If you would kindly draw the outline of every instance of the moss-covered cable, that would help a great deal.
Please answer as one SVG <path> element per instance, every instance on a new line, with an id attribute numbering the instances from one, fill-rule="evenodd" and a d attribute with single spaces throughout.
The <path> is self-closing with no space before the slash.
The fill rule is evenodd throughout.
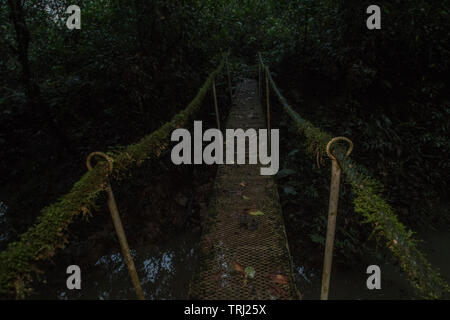
<path id="1" fill-rule="evenodd" d="M 368 172 L 364 167 L 355 163 L 349 158 L 345 156 L 345 149 L 336 148 L 335 155 L 345 175 L 346 179 L 350 184 L 355 195 L 354 202 L 355 211 L 363 215 L 365 223 L 371 223 L 374 227 L 374 231 L 385 238 L 387 246 L 399 262 L 402 269 L 407 275 L 410 282 L 418 291 L 422 297 L 429 299 L 437 299 L 450 292 L 449 286 L 438 271 L 434 269 L 417 247 L 417 241 L 412 238 L 413 232 L 409 230 L 399 221 L 392 208 L 381 196 L 381 183 L 361 172 Z M 296 125 L 299 132 L 304 134 L 309 145 L 315 145 L 322 153 L 326 151 L 326 145 L 333 137 L 318 128 L 295 112 L 281 93 L 275 83 L 268 68 L 264 63 L 261 54 L 258 54 L 259 62 L 268 73 L 271 87 L 277 96 L 283 108 Z"/>
<path id="2" fill-rule="evenodd" d="M 26 285 L 31 279 L 31 275 L 38 271 L 34 265 L 36 261 L 48 259 L 53 256 L 58 248 L 64 248 L 68 241 L 66 230 L 78 214 L 89 215 L 94 212 L 97 197 L 105 188 L 109 171 L 103 162 L 88 172 L 73 186 L 70 192 L 63 196 L 55 203 L 41 210 L 40 215 L 34 225 L 21 235 L 19 240 L 11 243 L 0 255 L 0 294 L 12 295 L 20 288 L 20 295 L 24 295 L 22 291 L 29 291 Z M 109 154 L 114 162 L 113 178 L 119 178 L 132 168 L 138 166 L 151 157 L 157 157 L 168 147 L 168 141 L 172 131 L 185 125 L 200 108 L 205 97 L 212 84 L 214 78 L 222 71 L 224 64 L 223 58 L 222 61 L 216 70 L 211 73 L 195 97 L 186 108 L 175 115 L 171 121 L 164 124 L 159 129 L 144 137 L 137 143 L 129 145 L 125 150 L 115 155 Z"/>

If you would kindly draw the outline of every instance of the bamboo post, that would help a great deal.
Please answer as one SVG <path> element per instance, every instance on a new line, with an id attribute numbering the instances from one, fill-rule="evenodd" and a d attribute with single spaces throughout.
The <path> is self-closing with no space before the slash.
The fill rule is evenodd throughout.
<path id="1" fill-rule="evenodd" d="M 228 60 L 228 56 L 226 57 L 226 61 L 227 73 L 228 83 L 230 98 L 230 104 L 232 107 L 233 101 L 232 87 L 231 76 L 229 66 Z"/>
<path id="2" fill-rule="evenodd" d="M 108 197 L 107 203 L 115 229 L 127 267 L 134 287 L 135 287 L 136 295 L 139 300 L 145 300 L 144 294 L 142 289 L 132 257 L 130 251 L 127 240 L 120 217 L 116 202 L 110 183 L 108 178 L 106 190 Z M 112 159 L 105 154 L 101 152 L 92 152 L 87 158 L 86 163 L 89 170 L 92 170 L 91 162 L 91 158 L 95 155 L 101 156 L 107 160 L 109 164 L 110 171 L 112 171 L 113 167 Z"/>
<path id="3" fill-rule="evenodd" d="M 259 60 L 258 63 L 259 61 L 258 66 L 258 95 L 260 102 L 262 97 L 261 90 L 261 64 Z"/>
<path id="4" fill-rule="evenodd" d="M 350 155 L 353 149 L 353 143 L 348 138 L 342 137 L 336 137 L 329 141 L 327 148 L 327 153 L 332 161 L 332 168 L 330 190 L 330 194 L 328 216 L 328 220 L 324 258 L 323 273 L 322 275 L 321 300 L 328 300 L 329 288 L 333 254 L 333 250 L 335 235 L 337 212 L 338 208 L 339 192 L 341 169 L 336 159 L 330 151 L 331 145 L 335 142 L 341 140 L 346 141 L 351 145 L 346 154 L 346 156 Z"/>
<path id="5" fill-rule="evenodd" d="M 215 110 L 216 114 L 217 127 L 220 131 L 220 122 L 218 106 L 217 99 L 216 91 L 215 78 L 213 80 L 213 94 Z"/>
<path id="6" fill-rule="evenodd" d="M 271 150 L 271 132 L 270 113 L 270 96 L 269 83 L 269 79 L 268 75 L 269 71 L 266 67 L 266 73 L 265 71 L 266 79 L 266 103 L 267 109 L 266 107 L 266 112 L 268 135 L 268 150 Z"/>
<path id="7" fill-rule="evenodd" d="M 334 158 L 332 161 L 332 171 L 331 178 L 330 195 L 328 217 L 328 224 L 327 229 L 325 250 L 323 270 L 322 279 L 321 300 L 328 300 L 331 267 L 332 263 L 333 250 L 335 234 L 336 220 L 338 204 L 340 178 L 341 170 L 336 160 Z"/>

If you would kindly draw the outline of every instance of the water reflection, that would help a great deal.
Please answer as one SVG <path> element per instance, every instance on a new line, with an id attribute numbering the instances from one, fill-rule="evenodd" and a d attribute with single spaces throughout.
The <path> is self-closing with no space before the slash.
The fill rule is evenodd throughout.
<path id="1" fill-rule="evenodd" d="M 365 258 L 367 261 L 351 263 L 341 263 L 333 261 L 332 271 L 331 275 L 329 299 L 348 299 L 352 300 L 365 299 L 416 299 L 420 298 L 415 291 L 398 265 L 392 259 L 389 254 L 382 261 L 374 256 Z M 450 284 L 450 251 L 447 246 L 450 241 L 450 232 L 447 230 L 433 231 L 427 231 L 419 232 L 417 238 L 424 239 L 420 246 L 422 251 L 427 257 L 432 266 L 440 270 L 441 276 Z M 322 270 L 316 270 L 308 266 L 296 264 L 295 257 L 294 257 L 296 284 L 304 299 L 320 299 Z M 379 265 L 381 272 L 381 290 L 368 290 L 366 284 L 367 279 L 366 268 L 371 264 Z M 442 297 L 447 300 L 450 297 Z"/>
<path id="2" fill-rule="evenodd" d="M 297 270 L 297 274 L 303 277 L 303 279 L 309 283 L 311 283 L 311 281 L 306 274 L 306 268 L 303 266 L 298 266 L 296 270 Z M 314 277 L 314 273 L 312 272 L 311 271 L 309 277 L 313 278 Z"/>
<path id="3" fill-rule="evenodd" d="M 187 299 L 190 281 L 197 264 L 196 260 L 200 235 L 195 233 L 190 235 L 182 235 L 163 245 L 157 246 L 145 246 L 131 250 L 131 252 L 146 299 Z M 100 257 L 89 269 L 81 268 L 82 277 L 81 290 L 68 290 L 65 286 L 65 279 L 54 281 L 62 284 L 60 290 L 49 292 L 41 292 L 33 299 L 58 299 L 62 300 L 83 299 L 101 300 L 118 299 L 136 299 L 136 294 L 129 275 L 127 267 L 121 253 L 119 251 Z"/>

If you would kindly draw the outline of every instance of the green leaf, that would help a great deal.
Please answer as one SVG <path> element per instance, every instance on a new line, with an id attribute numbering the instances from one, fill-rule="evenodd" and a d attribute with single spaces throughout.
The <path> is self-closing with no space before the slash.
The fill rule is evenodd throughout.
<path id="1" fill-rule="evenodd" d="M 258 210 L 254 211 L 250 211 L 249 214 L 255 216 L 261 216 L 265 214 L 261 211 L 259 210 Z"/>
<path id="2" fill-rule="evenodd" d="M 245 269 L 245 277 L 252 278 L 254 278 L 256 272 L 254 268 L 250 266 L 247 266 Z"/>
<path id="3" fill-rule="evenodd" d="M 310 237 L 313 242 L 321 244 L 324 244 L 325 240 L 325 238 L 324 237 L 317 234 L 312 234 Z"/>
<path id="4" fill-rule="evenodd" d="M 289 186 L 285 186 L 283 189 L 285 193 L 289 195 L 289 194 L 292 195 L 297 195 L 297 193 L 293 187 Z"/>

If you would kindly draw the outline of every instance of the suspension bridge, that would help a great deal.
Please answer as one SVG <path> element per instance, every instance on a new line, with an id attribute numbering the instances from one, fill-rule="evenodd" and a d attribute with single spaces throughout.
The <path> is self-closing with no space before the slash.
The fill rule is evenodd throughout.
<path id="1" fill-rule="evenodd" d="M 355 211 L 362 214 L 385 239 L 386 245 L 390 249 L 415 288 L 426 298 L 438 298 L 450 290 L 437 271 L 433 269 L 418 249 L 410 231 L 399 222 L 392 207 L 385 201 L 376 187 L 378 182 L 365 174 L 365 168 L 352 161 L 349 155 L 353 147 L 351 141 L 344 137 L 332 137 L 299 115 L 288 103 L 278 88 L 261 56 L 258 57 L 258 80 L 247 79 L 237 84 L 233 96 L 227 54 L 218 67 L 210 74 L 192 102 L 156 131 L 148 135 L 114 155 L 95 152 L 88 157 L 87 163 L 89 170 L 60 200 L 42 209 L 38 221 L 0 254 L 0 293 L 24 298 L 33 276 L 37 271 L 36 262 L 50 259 L 68 241 L 68 229 L 77 216 L 91 214 L 95 211 L 98 196 L 106 191 L 108 198 L 108 204 L 120 244 L 138 299 L 146 299 L 132 258 L 110 183 L 110 179 L 119 179 L 149 159 L 159 157 L 168 147 L 171 134 L 175 129 L 188 126 L 200 109 L 207 93 L 212 89 L 218 129 L 220 124 L 216 90 L 216 77 L 226 68 L 230 98 L 233 102 L 225 127 L 230 129 L 271 128 L 270 114 L 275 111 L 270 109 L 270 95 L 277 97 L 280 108 L 289 115 L 293 124 L 305 138 L 316 161 L 327 155 L 332 161 L 332 169 L 330 193 L 328 221 L 327 237 L 325 247 L 321 299 L 328 299 L 329 283 L 341 172 L 347 183 L 351 185 L 354 195 Z M 300 299 L 301 295 L 295 284 L 291 258 L 276 184 L 272 176 L 261 176 L 260 165 L 248 164 L 218 165 L 213 195 L 209 205 L 208 216 L 203 223 L 203 234 L 201 244 L 200 265 L 191 283 L 189 297 L 193 299 Z M 101 156 L 107 160 L 92 166 L 90 161 L 93 156 Z M 340 140 L 348 142 L 351 147 L 335 144 Z"/>

